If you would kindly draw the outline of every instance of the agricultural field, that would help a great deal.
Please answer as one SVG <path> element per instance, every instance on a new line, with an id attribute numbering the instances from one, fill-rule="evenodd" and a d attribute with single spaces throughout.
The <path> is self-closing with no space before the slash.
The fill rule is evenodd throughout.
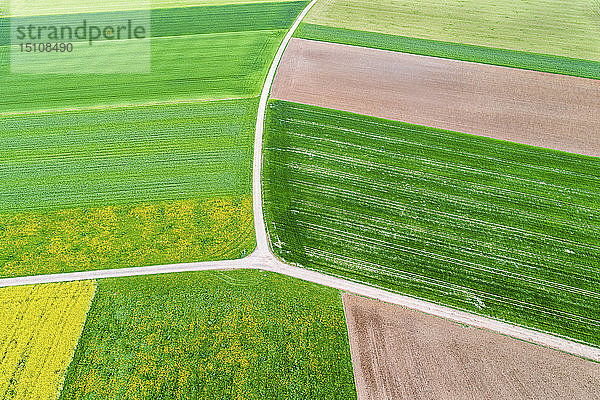
<path id="1" fill-rule="evenodd" d="M 52 74 L 51 70 L 44 74 L 11 74 L 9 58 L 5 56 L 0 68 L 0 113 L 54 109 L 65 109 L 130 104 L 144 104 L 158 102 L 173 102 L 185 100 L 243 98 L 258 96 L 273 57 L 285 32 L 305 3 L 301 2 L 285 2 L 281 3 L 262 3 L 220 6 L 188 7 L 153 10 L 150 17 L 151 26 L 151 74 L 77 74 L 84 67 L 74 64 L 72 74 Z M 97 51 L 106 51 L 106 56 L 109 61 L 114 47 L 94 45 L 89 56 L 97 57 Z M 86 16 L 68 14 L 64 20 L 75 26 L 77 20 Z M 102 17 L 108 19 L 131 18 L 127 12 Z M 2 18 L 7 23 L 18 23 L 19 18 Z M 86 62 L 82 55 L 74 60 L 79 63 Z M 38 24 L 44 23 L 46 17 L 40 16 Z M 87 45 L 78 51 L 89 51 Z"/>
<path id="2" fill-rule="evenodd" d="M 598 346 L 600 342 L 600 264 L 597 256 L 600 249 L 600 159 L 339 111 L 280 101 L 271 101 L 268 112 L 264 168 L 265 218 L 274 252 L 286 262 L 472 312 L 535 328 Z"/>
<path id="3" fill-rule="evenodd" d="M 70 208 L 78 206 L 98 206 L 154 200 L 158 201 L 224 195 L 240 196 L 249 193 L 251 182 L 253 131 L 258 100 L 247 99 L 104 109 L 3 116 L 0 120 L 0 140 L 5 143 L 0 154 L 0 178 L 3 182 L 0 212 Z"/>
<path id="4" fill-rule="evenodd" d="M 200 102 L 181 104 L 6 116 L 0 120 L 0 138 L 6 145 L 0 155 L 0 174 L 3 184 L 0 203 L 0 277 L 197 261 L 226 258 L 238 258 L 250 253 L 255 245 L 250 193 L 252 137 L 257 101 L 251 100 Z"/>
<path id="5" fill-rule="evenodd" d="M 180 7 L 168 7 L 169 2 L 156 2 L 154 10 L 127 10 L 123 1 L 112 1 L 113 10 L 92 2 L 78 2 L 80 14 L 43 15 L 54 9 L 50 2 L 39 2 L 39 15 L 0 18 L 0 25 L 22 21 L 73 23 L 99 12 L 105 20 L 117 20 L 148 12 L 151 26 L 150 73 L 81 73 L 73 64 L 73 74 L 12 74 L 8 56 L 0 64 L 0 140 L 5 144 L 0 152 L 0 178 L 3 182 L 0 204 L 0 277 L 239 258 L 251 253 L 255 246 L 251 201 L 252 147 L 258 100 L 265 76 L 284 34 L 306 3 L 302 1 L 266 2 L 183 2 Z M 85 55 L 106 51 L 107 58 L 115 48 L 99 43 L 85 47 L 77 62 L 85 64 Z"/>
<path id="6" fill-rule="evenodd" d="M 101 280 L 72 362 L 68 370 L 61 399 L 101 398 L 144 399 L 168 398 L 181 399 L 223 398 L 232 399 L 349 399 L 356 398 L 346 325 L 340 293 L 336 290 L 257 270 L 192 273 L 146 276 Z"/>
<path id="7" fill-rule="evenodd" d="M 600 4 L 591 0 L 551 0 L 537 1 L 505 0 L 494 2 L 446 0 L 441 2 L 432 0 L 420 1 L 415 0 L 399 2 L 391 0 L 378 1 L 360 0 L 349 2 L 338 0 L 329 0 L 316 3 L 296 35 L 305 38 L 448 58 L 600 79 L 600 50 L 597 45 L 597 38 L 600 34 Z"/>
<path id="8" fill-rule="evenodd" d="M 84 325 L 85 320 L 96 289 L 95 283 L 91 281 L 83 281 L 30 286 L 0 288 L 0 346 L 0 399 L 58 399 L 64 380 L 64 375 L 71 360 Z"/>
<path id="9" fill-rule="evenodd" d="M 247 196 L 222 196 L 212 198 L 113 205 L 97 208 L 74 208 L 40 212 L 24 212 L 13 214 L 0 214 L 0 278 L 103 269 L 242 258 L 255 248 L 251 198 Z"/>

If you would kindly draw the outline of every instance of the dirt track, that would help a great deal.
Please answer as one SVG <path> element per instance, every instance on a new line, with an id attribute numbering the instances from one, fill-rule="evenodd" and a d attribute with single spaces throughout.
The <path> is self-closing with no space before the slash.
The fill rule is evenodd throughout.
<path id="1" fill-rule="evenodd" d="M 273 98 L 333 108 L 408 122 L 589 155 L 600 156 L 600 81 L 587 79 L 443 59 L 293 38 L 289 45 L 277 73 L 272 91 Z"/>
<path id="2" fill-rule="evenodd" d="M 345 294 L 344 303 L 350 334 L 350 342 L 357 386 L 360 400 L 375 399 L 453 399 L 512 399 L 600 399 L 600 364 L 480 329 L 465 326 L 446 320 L 371 299 Z"/>

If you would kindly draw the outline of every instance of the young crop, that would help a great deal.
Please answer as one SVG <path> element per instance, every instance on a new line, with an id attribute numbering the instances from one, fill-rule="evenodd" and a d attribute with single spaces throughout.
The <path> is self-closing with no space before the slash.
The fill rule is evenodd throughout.
<path id="1" fill-rule="evenodd" d="M 326 109 L 278 101 L 270 102 L 266 139 L 265 186 L 265 210 L 268 229 L 276 252 L 285 261 L 467 310 L 488 315 L 600 345 L 600 159 Z"/>

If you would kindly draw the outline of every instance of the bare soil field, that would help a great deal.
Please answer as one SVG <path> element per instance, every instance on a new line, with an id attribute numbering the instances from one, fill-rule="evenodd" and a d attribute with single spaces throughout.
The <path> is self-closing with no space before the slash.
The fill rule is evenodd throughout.
<path id="1" fill-rule="evenodd" d="M 593 156 L 600 156 L 600 81 L 589 79 L 473 63 L 294 38 L 289 44 L 278 70 L 272 90 L 272 98 L 332 108 L 407 122 Z"/>
<path id="2" fill-rule="evenodd" d="M 412 399 L 495 399 L 600 399 L 600 364 L 536 345 L 514 339 L 485 330 L 469 327 L 440 318 L 370 299 L 344 294 L 343 299 L 349 330 L 351 350 L 359 399 Z"/>

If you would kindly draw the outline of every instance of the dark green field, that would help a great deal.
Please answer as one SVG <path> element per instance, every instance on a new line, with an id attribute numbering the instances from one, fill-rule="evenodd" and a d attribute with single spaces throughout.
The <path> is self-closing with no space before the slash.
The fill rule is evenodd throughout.
<path id="1" fill-rule="evenodd" d="M 491 139 L 275 100 L 269 107 L 265 148 L 265 217 L 275 253 L 288 262 L 440 303 L 562 335 L 600 346 L 600 159 L 538 148 Z"/>
<path id="2" fill-rule="evenodd" d="M 271 273 L 250 271 L 188 273 L 101 280 L 68 373 L 60 399 L 274 399 L 355 399 L 356 395 L 345 319 L 340 293 L 335 290 Z"/>

